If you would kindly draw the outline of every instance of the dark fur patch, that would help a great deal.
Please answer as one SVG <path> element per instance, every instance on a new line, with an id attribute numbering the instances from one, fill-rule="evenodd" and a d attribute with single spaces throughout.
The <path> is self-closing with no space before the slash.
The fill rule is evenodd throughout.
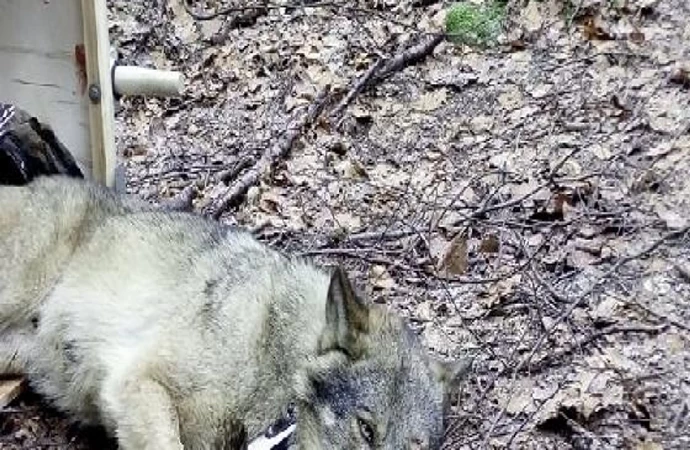
<path id="1" fill-rule="evenodd" d="M 216 279 L 209 279 L 211 280 L 206 280 L 205 285 L 205 287 L 203 291 L 204 295 L 208 297 L 212 296 L 212 295 L 216 288 L 218 284 L 218 280 Z"/>
<path id="2" fill-rule="evenodd" d="M 328 406 L 340 420 L 350 412 L 356 408 L 359 401 L 358 396 L 362 394 L 360 390 L 355 384 L 357 380 L 348 380 L 340 376 L 333 376 L 326 379 L 316 379 L 312 381 L 316 398 L 321 403 Z"/>
<path id="3" fill-rule="evenodd" d="M 38 329 L 40 321 L 38 316 L 33 316 L 30 320 L 32 325 L 34 329 Z"/>
<path id="4" fill-rule="evenodd" d="M 63 354 L 66 360 L 74 364 L 78 363 L 79 361 L 78 353 L 74 343 L 70 341 L 68 341 L 63 344 Z"/>
<path id="5" fill-rule="evenodd" d="M 206 299 L 200 309 L 198 315 L 202 323 L 207 324 L 212 324 L 216 323 L 221 305 L 219 299 L 214 295 L 219 283 L 219 279 L 210 279 L 205 281 L 205 285 L 202 292 Z"/>

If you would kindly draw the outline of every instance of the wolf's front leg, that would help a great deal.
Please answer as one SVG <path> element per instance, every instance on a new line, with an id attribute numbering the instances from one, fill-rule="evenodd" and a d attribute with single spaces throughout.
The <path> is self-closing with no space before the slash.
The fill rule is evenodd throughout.
<path id="1" fill-rule="evenodd" d="M 128 376 L 124 379 L 107 380 L 103 390 L 102 401 L 110 419 L 114 421 L 119 447 L 123 450 L 182 450 L 183 446 L 180 440 L 178 417 L 169 395 L 163 386 L 147 377 Z"/>

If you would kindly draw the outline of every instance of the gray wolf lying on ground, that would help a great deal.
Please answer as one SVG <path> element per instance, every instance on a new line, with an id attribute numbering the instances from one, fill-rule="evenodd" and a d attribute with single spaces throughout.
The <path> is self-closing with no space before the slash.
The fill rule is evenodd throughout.
<path id="1" fill-rule="evenodd" d="M 441 444 L 450 395 L 461 379 L 467 364 L 441 362 L 430 355 L 402 318 L 380 306 L 364 301 L 354 290 L 342 268 L 326 269 L 306 261 L 281 254 L 255 240 L 251 235 L 193 214 L 160 210 L 74 176 L 39 176 L 22 185 L 0 186 L 0 373 L 25 373 L 34 389 L 57 407 L 80 421 L 101 425 L 118 440 L 121 449 L 242 449 L 291 403 L 296 407 L 295 447 L 301 449 L 438 449 Z"/>

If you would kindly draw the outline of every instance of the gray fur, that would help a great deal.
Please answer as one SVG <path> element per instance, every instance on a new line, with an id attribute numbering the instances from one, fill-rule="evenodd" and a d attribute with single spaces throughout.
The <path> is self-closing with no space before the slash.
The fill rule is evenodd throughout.
<path id="1" fill-rule="evenodd" d="M 290 401 L 297 405 L 296 446 L 301 449 L 435 449 L 440 446 L 448 395 L 459 379 L 462 365 L 443 364 L 432 359 L 399 316 L 359 299 L 341 269 L 329 270 L 277 253 L 245 233 L 190 214 L 160 211 L 79 179 L 57 176 L 38 179 L 23 187 L 0 187 L 0 371 L 25 373 L 36 390 L 78 420 L 102 425 L 118 439 L 121 449 L 240 449 L 245 438 L 259 434 Z M 364 438 L 371 431 L 371 444 Z"/>

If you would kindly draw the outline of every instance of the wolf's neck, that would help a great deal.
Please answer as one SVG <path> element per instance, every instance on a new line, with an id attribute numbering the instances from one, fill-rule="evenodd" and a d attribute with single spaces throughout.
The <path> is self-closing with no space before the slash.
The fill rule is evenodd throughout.
<path id="1" fill-rule="evenodd" d="M 262 391 L 262 403 L 252 405 L 253 412 L 249 415 L 257 419 L 247 424 L 249 433 L 260 431 L 260 427 L 264 427 L 277 418 L 276 414 L 290 402 L 295 401 L 296 383 L 308 362 L 312 360 L 316 354 L 318 339 L 325 323 L 325 305 L 329 282 L 329 277 L 318 269 L 300 265 L 296 266 L 273 268 L 269 277 L 272 282 L 271 291 L 266 293 L 270 298 L 268 304 L 259 342 L 261 357 L 257 380 Z"/>
<path id="2" fill-rule="evenodd" d="M 267 323 L 268 329 L 272 331 L 270 338 L 271 344 L 284 352 L 277 356 L 283 360 L 292 360 L 295 370 L 315 355 L 319 336 L 325 324 L 325 308 L 330 278 L 324 270 L 304 264 L 296 264 L 282 274 L 283 279 L 276 283 L 281 288 L 273 292 L 274 300 L 269 310 Z"/>

